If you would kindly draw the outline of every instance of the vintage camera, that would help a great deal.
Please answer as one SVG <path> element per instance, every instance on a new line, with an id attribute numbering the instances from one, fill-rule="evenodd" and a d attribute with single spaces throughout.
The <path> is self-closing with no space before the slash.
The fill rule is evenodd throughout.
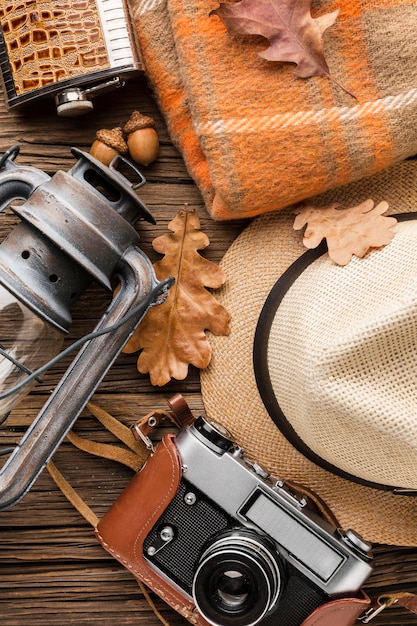
<path id="1" fill-rule="evenodd" d="M 91 99 L 96 95 L 123 85 L 126 78 L 137 75 L 142 68 L 133 26 L 126 0 L 56 0 L 52 3 L 41 0 L 22 0 L 18 2 L 3 2 L 0 8 L 0 66 L 8 104 L 13 107 L 47 96 L 54 96 L 59 115 L 69 117 L 85 113 L 94 108 Z"/>
<path id="2" fill-rule="evenodd" d="M 220 425 L 200 417 L 191 426 L 181 429 L 174 442 L 182 465 L 182 477 L 176 494 L 144 539 L 142 548 L 144 557 L 161 579 L 191 600 L 206 623 L 218 626 L 248 626 L 258 624 L 265 626 L 299 626 L 316 608 L 333 599 L 355 595 L 371 573 L 371 546 L 352 530 L 343 531 L 334 527 L 309 505 L 307 499 L 288 487 L 285 483 L 272 477 L 260 466 L 247 460 L 241 448 L 234 444 L 232 436 Z M 159 445 L 152 461 L 157 469 Z"/>

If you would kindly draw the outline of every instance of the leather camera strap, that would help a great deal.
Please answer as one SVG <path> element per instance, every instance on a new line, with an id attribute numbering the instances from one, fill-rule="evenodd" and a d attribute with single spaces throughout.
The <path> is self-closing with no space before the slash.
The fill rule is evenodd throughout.
<path id="1" fill-rule="evenodd" d="M 152 452 L 141 438 L 137 439 L 132 429 L 127 427 L 101 408 L 89 402 L 86 408 L 114 435 L 127 447 L 125 448 L 83 439 L 71 431 L 66 437 L 78 448 L 93 455 L 113 460 L 129 467 L 138 472 Z M 88 523 L 95 529 L 100 519 L 64 477 L 52 460 L 46 466 L 53 480 L 67 499 Z M 144 597 L 155 615 L 163 626 L 170 626 L 155 605 L 145 585 L 136 577 L 135 579 Z M 145 433 L 145 426 L 157 412 L 152 412 L 146 416 L 141 421 Z M 161 421 L 162 413 L 168 416 L 177 425 L 175 413 L 172 418 L 167 412 L 158 412 L 157 424 Z"/>
<path id="2" fill-rule="evenodd" d="M 194 418 L 185 400 L 179 393 L 168 400 L 169 411 L 155 410 L 147 414 L 130 428 L 93 403 L 88 403 L 87 408 L 96 419 L 124 445 L 124 447 L 87 440 L 70 431 L 67 437 L 74 446 L 81 450 L 99 457 L 110 459 L 118 462 L 138 473 L 154 450 L 149 434 L 165 419 L 170 420 L 176 427 L 180 428 L 192 423 Z M 378 596 L 376 605 L 370 608 L 370 601 L 364 593 L 356 598 L 348 598 L 330 602 L 318 608 L 300 626 L 332 626 L 336 623 L 340 626 L 351 626 L 357 622 L 367 624 L 386 608 L 402 606 L 417 615 L 417 595 L 406 592 Z M 87 522 L 95 529 L 100 519 L 64 477 L 52 460 L 46 466 L 51 476 L 63 494 Z M 303 486 L 288 481 L 289 486 L 299 494 L 308 499 L 309 505 L 314 507 L 330 522 L 337 525 L 337 520 L 322 500 Z M 141 591 L 155 615 L 164 626 L 170 626 L 164 617 L 160 614 L 142 581 L 135 577 Z"/>

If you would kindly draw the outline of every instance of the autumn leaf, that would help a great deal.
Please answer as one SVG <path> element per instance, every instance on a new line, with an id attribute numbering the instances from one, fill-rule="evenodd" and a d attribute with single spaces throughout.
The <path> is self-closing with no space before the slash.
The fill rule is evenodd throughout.
<path id="1" fill-rule="evenodd" d="M 295 75 L 302 78 L 317 76 L 328 76 L 352 97 L 356 97 L 331 77 L 329 68 L 324 55 L 323 34 L 327 29 L 334 24 L 339 14 L 339 10 L 314 18 L 310 15 L 311 0 L 242 0 L 236 3 L 232 2 L 220 3 L 219 7 L 212 12 L 220 17 L 231 34 L 242 35 L 260 35 L 268 39 L 270 46 L 258 54 L 269 61 L 291 62 L 296 64 Z"/>
<path id="2" fill-rule="evenodd" d="M 382 215 L 388 210 L 388 202 L 382 201 L 376 206 L 371 198 L 361 204 L 350 208 L 342 208 L 337 204 L 325 207 L 304 206 L 296 211 L 296 216 L 293 226 L 296 231 L 307 225 L 302 243 L 309 249 L 316 248 L 323 239 L 327 239 L 328 252 L 331 259 L 338 265 L 346 265 L 354 255 L 361 258 L 372 248 L 377 248 L 387 245 L 394 236 L 393 228 L 397 222 L 396 218 Z"/>
<path id="3" fill-rule="evenodd" d="M 170 289 L 166 301 L 160 305 L 150 309 L 124 348 L 124 352 L 130 353 L 142 350 L 137 363 L 138 370 L 142 373 L 149 373 L 152 385 L 162 386 L 172 378 L 182 380 L 187 376 L 189 363 L 201 369 L 207 367 L 211 358 L 211 348 L 204 330 L 220 335 L 228 335 L 230 314 L 206 288 L 219 288 L 225 281 L 224 271 L 214 263 L 202 257 L 197 251 L 206 248 L 209 244 L 209 239 L 200 229 L 200 222 L 195 210 L 181 210 L 168 226 L 172 232 L 157 238 L 153 241 L 153 248 L 165 256 L 153 266 L 159 280 L 173 275 L 175 282 Z"/>

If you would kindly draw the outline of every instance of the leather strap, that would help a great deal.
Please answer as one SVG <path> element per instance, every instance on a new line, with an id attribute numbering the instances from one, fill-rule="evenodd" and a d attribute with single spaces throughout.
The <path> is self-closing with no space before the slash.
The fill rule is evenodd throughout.
<path id="1" fill-rule="evenodd" d="M 49 461 L 46 467 L 55 482 L 65 496 L 78 512 L 90 523 L 93 528 L 96 528 L 98 523 L 99 519 L 88 505 L 82 499 L 63 476 L 52 461 Z M 153 601 L 147 589 L 140 579 L 136 578 L 136 581 L 142 593 L 152 610 L 163 626 L 170 626 L 169 622 L 165 620 Z"/>
<path id="2" fill-rule="evenodd" d="M 357 598 L 351 598 L 335 600 L 323 605 L 317 609 L 303 622 L 301 626 L 353 626 L 361 614 L 368 609 L 371 603 L 369 598 L 362 591 Z"/>
<path id="3" fill-rule="evenodd" d="M 141 456 L 138 455 L 132 451 L 118 446 L 96 442 L 85 439 L 70 431 L 67 435 L 67 439 L 76 447 L 88 453 L 104 458 L 110 459 L 125 465 L 135 471 L 139 471 L 146 459 L 145 455 Z"/>
<path id="4" fill-rule="evenodd" d="M 318 513 L 335 527 L 341 527 L 337 519 L 333 513 L 319 496 L 302 485 L 299 484 L 292 481 L 284 481 L 299 497 L 304 497 L 307 501 L 310 508 L 314 510 Z"/>
<path id="5" fill-rule="evenodd" d="M 108 430 L 118 439 L 139 456 L 143 455 L 143 447 L 141 443 L 138 443 L 132 435 L 131 429 L 123 424 L 102 408 L 90 402 L 88 402 L 87 407 L 93 416 Z"/>
<path id="6" fill-rule="evenodd" d="M 131 430 L 105 411 L 92 403 L 88 403 L 87 407 L 94 416 L 129 449 L 120 448 L 113 445 L 102 444 L 97 442 L 84 440 L 72 431 L 67 435 L 68 439 L 77 447 L 92 454 L 117 461 L 137 471 L 143 466 L 149 456 L 150 452 L 141 442 L 136 440 Z M 46 466 L 47 470 L 62 493 L 87 522 L 96 530 L 99 519 L 94 512 L 79 495 L 56 467 L 55 463 L 51 459 Z M 170 626 L 169 622 L 163 617 L 153 601 L 146 587 L 140 579 L 135 578 L 142 594 L 156 616 L 163 626 Z"/>
<path id="7" fill-rule="evenodd" d="M 148 451 L 155 451 L 152 441 L 149 436 L 154 429 L 159 426 L 164 417 L 169 415 L 166 411 L 154 410 L 146 415 L 131 427 L 131 431 L 136 440 L 145 444 Z"/>
<path id="8" fill-rule="evenodd" d="M 386 607 L 396 606 L 400 606 L 408 609 L 411 613 L 417 614 L 417 595 L 411 593 L 405 592 L 401 592 L 382 596 L 379 597 L 378 602 L 386 605 Z"/>
<path id="9" fill-rule="evenodd" d="M 95 528 L 99 520 L 99 519 L 92 510 L 73 488 L 63 476 L 56 466 L 53 461 L 49 461 L 46 467 L 49 473 L 57 485 L 68 500 L 81 515 Z"/>
<path id="10" fill-rule="evenodd" d="M 178 423 L 179 427 L 185 427 L 192 424 L 195 419 L 185 399 L 181 394 L 178 393 L 173 396 L 169 398 L 167 402 L 173 412 Z"/>
<path id="11" fill-rule="evenodd" d="M 159 425 L 164 417 L 170 419 L 178 428 L 182 428 L 192 424 L 195 419 L 187 403 L 182 395 L 177 393 L 168 400 L 167 402 L 171 410 L 170 412 L 162 410 L 155 410 L 149 413 L 133 425 L 131 429 L 134 436 L 138 441 L 142 441 L 148 449 L 154 452 L 154 448 L 151 440 L 149 437 L 150 433 Z"/>

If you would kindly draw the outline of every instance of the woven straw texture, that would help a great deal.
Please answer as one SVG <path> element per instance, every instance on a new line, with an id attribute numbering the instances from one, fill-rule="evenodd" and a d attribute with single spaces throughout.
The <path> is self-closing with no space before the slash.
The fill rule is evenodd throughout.
<path id="1" fill-rule="evenodd" d="M 265 409 L 258 392 L 253 370 L 252 354 L 255 329 L 263 305 L 272 287 L 280 276 L 304 251 L 301 233 L 292 229 L 294 217 L 292 210 L 288 209 L 256 218 L 234 242 L 221 262 L 227 276 L 227 282 L 217 295 L 218 299 L 232 313 L 231 332 L 227 337 L 210 337 L 213 353 L 210 365 L 201 375 L 203 399 L 208 416 L 219 421 L 232 431 L 250 458 L 259 462 L 275 475 L 304 484 L 323 498 L 345 528 L 352 527 L 370 541 L 401 545 L 417 545 L 417 498 L 396 496 L 380 490 L 362 486 L 331 474 L 308 461 L 287 442 L 272 421 Z M 315 200 L 318 205 L 334 201 L 350 207 L 370 197 L 377 203 L 384 199 L 388 202 L 392 213 L 410 212 L 417 208 L 417 162 L 405 161 L 377 174 L 371 179 L 359 181 L 346 187 L 327 192 Z M 292 389 L 295 399 L 303 397 L 302 382 L 294 380 Z M 410 399 L 417 409 L 417 395 Z M 291 341 L 291 331 L 288 331 L 287 341 Z"/>
<path id="2" fill-rule="evenodd" d="M 132 0 L 133 17 L 136 25 L 144 66 L 166 120 L 172 138 L 183 155 L 189 171 L 200 189 L 209 213 L 218 220 L 247 217 L 282 208 L 300 200 L 375 173 L 417 152 L 417 80 L 415 71 L 417 2 L 409 0 L 312 0 L 312 16 L 316 17 L 341 8 L 337 22 L 324 33 L 325 52 L 332 76 L 356 95 L 354 99 L 326 77 L 299 79 L 294 76 L 294 65 L 266 61 L 257 54 L 268 46 L 267 41 L 259 37 L 238 37 L 229 35 L 218 16 L 208 14 L 219 5 L 213 0 Z"/>
<path id="3" fill-rule="evenodd" d="M 322 458 L 343 470 L 365 480 L 397 487 L 417 488 L 417 373 L 416 369 L 417 323 L 417 292 L 416 288 L 417 264 L 417 219 L 398 224 L 392 244 L 361 259 L 355 258 L 345 267 L 337 266 L 325 255 L 308 267 L 292 285 L 277 310 L 265 348 L 274 393 L 284 414 L 301 439 Z"/>

